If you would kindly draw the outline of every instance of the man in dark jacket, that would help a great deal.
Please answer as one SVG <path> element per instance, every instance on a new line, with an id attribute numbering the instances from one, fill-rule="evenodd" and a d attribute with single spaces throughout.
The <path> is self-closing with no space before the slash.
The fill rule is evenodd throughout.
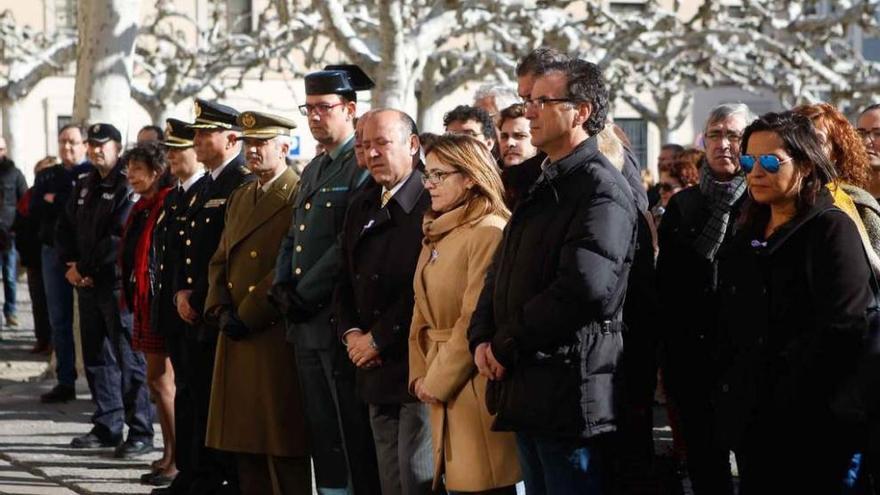
<path id="1" fill-rule="evenodd" d="M 30 209 L 40 220 L 38 236 L 41 242 L 42 269 L 54 349 L 56 358 L 56 374 L 58 382 L 54 388 L 41 396 L 41 401 L 46 403 L 65 402 L 75 399 L 75 383 L 76 377 L 73 326 L 73 288 L 64 277 L 66 269 L 59 256 L 55 241 L 55 233 L 58 220 L 63 213 L 75 184 L 89 176 L 93 167 L 86 159 L 85 132 L 78 126 L 72 124 L 62 128 L 58 134 L 58 152 L 61 163 L 42 171 L 36 175 Z"/>
<path id="2" fill-rule="evenodd" d="M 415 124 L 409 116 L 397 110 L 373 111 L 363 142 L 372 179 L 352 199 L 343 229 L 341 247 L 343 263 L 334 298 L 338 333 L 345 343 L 352 363 L 357 366 L 357 384 L 360 397 L 368 404 L 383 493 L 413 495 L 430 493 L 433 476 L 431 433 L 427 407 L 408 392 L 408 337 L 414 302 L 412 279 L 421 248 L 423 215 L 431 203 L 422 183 L 422 174 L 416 166 L 420 147 Z"/>
<path id="3" fill-rule="evenodd" d="M 486 394 L 490 411 L 497 413 L 494 429 L 516 431 L 527 493 L 603 493 L 611 482 L 606 434 L 615 431 L 616 370 L 622 349 L 622 309 L 636 232 L 636 208 L 629 184 L 598 150 L 596 135 L 604 126 L 609 96 L 600 70 L 593 64 L 578 59 L 550 65 L 544 75 L 537 77 L 527 104 L 527 116 L 532 122 L 532 143 L 548 155 L 540 179 L 512 214 L 469 328 L 469 341 L 479 371 L 491 380 Z"/>
<path id="4" fill-rule="evenodd" d="M 188 366 L 193 416 L 191 459 L 190 493 L 237 493 L 237 473 L 234 458 L 229 454 L 206 448 L 205 441 L 218 331 L 217 326 L 203 319 L 209 284 L 208 269 L 210 260 L 219 244 L 225 223 L 226 202 L 230 194 L 242 184 L 255 179 L 245 166 L 238 137 L 242 129 L 237 124 L 239 112 L 232 108 L 218 103 L 197 99 L 195 103 L 196 121 L 190 126 L 195 129 L 193 140 L 196 157 L 204 166 L 207 172 L 201 186 L 188 202 L 183 228 L 182 264 L 178 264 L 173 301 L 180 317 L 186 324 Z M 170 486 L 171 494 L 183 488 L 182 483 Z"/>
<path id="5" fill-rule="evenodd" d="M 355 394 L 354 375 L 336 331 L 336 319 L 332 313 L 332 294 L 342 259 L 338 240 L 351 194 L 364 182 L 368 174 L 357 166 L 354 150 L 354 117 L 356 113 L 356 91 L 373 88 L 373 82 L 356 66 L 329 66 L 305 77 L 306 103 L 299 108 L 306 115 L 312 135 L 326 151 L 314 158 L 304 169 L 296 197 L 291 227 L 280 248 L 276 265 L 275 282 L 271 294 L 281 306 L 287 322 L 287 339 L 294 345 L 311 444 L 317 490 L 321 494 L 378 493 L 379 478 L 375 462 L 368 451 L 373 448 L 368 424 L 363 413 L 363 403 Z"/>
<path id="6" fill-rule="evenodd" d="M 149 451 L 153 445 L 153 412 L 147 390 L 144 357 L 131 349 L 132 314 L 119 305 L 121 286 L 117 261 L 121 237 L 132 203 L 127 179 L 119 155 L 121 148 L 121 134 L 111 124 L 96 124 L 89 127 L 88 154 L 94 168 L 86 178 L 77 183 L 57 226 L 55 243 L 61 260 L 67 265 L 66 280 L 77 289 L 82 340 L 83 361 L 89 386 L 96 409 L 92 417 L 93 428 L 88 434 L 72 439 L 71 448 L 91 448 L 116 445 L 116 457 L 127 457 Z M 129 426 L 128 439 L 121 445 L 124 422 Z"/>
<path id="7" fill-rule="evenodd" d="M 27 189 L 26 181 L 22 173 L 8 157 L 6 153 L 6 140 L 0 135 L 0 269 L 2 273 L 4 289 L 4 297 L 3 312 L 7 326 L 15 328 L 18 324 L 16 310 L 17 257 L 14 242 L 12 227 L 18 202 L 24 195 Z"/>
<path id="8" fill-rule="evenodd" d="M 745 104 L 722 104 L 711 110 L 705 126 L 706 162 L 701 172 L 700 184 L 681 191 L 671 198 L 659 230 L 660 251 L 657 266 L 658 289 L 661 302 L 661 328 L 664 350 L 663 378 L 666 389 L 681 418 L 680 424 L 687 454 L 688 471 L 695 494 L 729 494 L 733 491 L 728 450 L 718 447 L 713 439 L 713 414 L 709 399 L 709 394 L 717 374 L 717 365 L 711 356 L 717 333 L 716 316 L 719 305 L 717 253 L 729 240 L 746 194 L 745 178 L 739 168 L 740 138 L 752 115 Z"/>

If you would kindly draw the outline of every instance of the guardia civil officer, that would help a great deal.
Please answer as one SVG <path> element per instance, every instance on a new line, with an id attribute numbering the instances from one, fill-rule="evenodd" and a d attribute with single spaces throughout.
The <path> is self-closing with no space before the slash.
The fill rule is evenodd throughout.
<path id="1" fill-rule="evenodd" d="M 158 290 L 152 302 L 152 320 L 155 330 L 163 335 L 167 351 L 174 369 L 176 390 L 174 403 L 175 431 L 175 459 L 178 473 L 170 487 L 155 490 L 159 493 L 187 493 L 193 480 L 193 403 L 190 379 L 192 372 L 190 360 L 187 354 L 187 324 L 181 319 L 173 302 L 174 295 L 177 291 L 177 273 L 182 272 L 184 263 L 183 250 L 187 207 L 203 184 L 205 177 L 203 165 L 198 161 L 193 145 L 195 130 L 191 128 L 189 123 L 176 119 L 167 119 L 164 141 L 170 172 L 176 179 L 176 185 L 165 199 L 164 207 L 155 227 L 153 244 L 155 271 L 158 275 Z"/>
<path id="2" fill-rule="evenodd" d="M 356 112 L 356 91 L 373 88 L 373 83 L 358 66 L 331 66 L 305 77 L 306 104 L 299 107 L 307 118 L 312 135 L 326 151 L 311 161 L 305 168 L 293 206 L 293 222 L 281 246 L 277 261 L 275 285 L 271 293 L 287 317 L 287 339 L 294 344 L 315 468 L 315 477 L 319 493 L 380 493 L 375 455 L 366 407 L 355 395 L 354 370 L 336 333 L 336 325 L 331 313 L 332 290 L 341 262 L 338 239 L 351 193 L 366 179 L 367 172 L 357 167 L 354 149 L 354 119 Z"/>
<path id="3" fill-rule="evenodd" d="M 116 447 L 116 457 L 124 457 L 144 453 L 153 448 L 153 412 L 146 385 L 144 357 L 131 349 L 132 313 L 119 305 L 121 286 L 117 265 L 119 246 L 126 220 L 133 204 L 123 162 L 118 158 L 122 148 L 120 132 L 110 124 L 98 123 L 88 129 L 88 156 L 94 167 L 84 179 L 78 181 L 57 224 L 55 244 L 59 257 L 67 266 L 66 279 L 77 291 L 79 307 L 83 360 L 89 387 L 96 409 L 92 416 L 93 426 L 89 433 L 72 439 L 71 448 Z M 129 425 L 128 439 L 122 444 L 124 423 Z"/>
<path id="4" fill-rule="evenodd" d="M 207 172 L 204 182 L 189 202 L 183 226 L 183 259 L 174 300 L 180 316 L 190 327 L 186 330 L 192 376 L 190 389 L 193 395 L 194 418 L 192 439 L 194 443 L 193 473 L 195 478 L 189 493 L 237 492 L 235 461 L 227 454 L 205 447 L 205 436 L 218 331 L 217 327 L 202 318 L 208 287 L 208 264 L 218 245 L 223 231 L 227 199 L 232 191 L 244 183 L 254 179 L 245 166 L 238 137 L 241 130 L 237 123 L 239 112 L 232 108 L 221 104 L 197 99 L 195 103 L 196 120 L 191 126 L 195 130 L 193 141 L 197 159 L 203 164 Z"/>

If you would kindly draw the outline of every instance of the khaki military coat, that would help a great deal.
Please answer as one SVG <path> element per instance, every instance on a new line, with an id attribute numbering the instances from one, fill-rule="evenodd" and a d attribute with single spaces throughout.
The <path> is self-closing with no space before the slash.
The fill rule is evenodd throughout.
<path id="1" fill-rule="evenodd" d="M 514 434 L 507 432 L 495 432 L 491 430 L 493 418 L 486 409 L 485 401 L 486 379 L 478 374 L 468 347 L 467 332 L 472 314 L 483 286 L 484 276 L 502 236 L 505 220 L 495 215 L 468 217 L 463 206 L 434 219 L 428 215 L 424 224 L 425 236 L 414 279 L 415 306 L 409 341 L 410 388 L 413 393 L 416 380 L 423 378 L 423 386 L 443 403 L 430 406 L 435 470 L 435 487 L 444 472 L 446 488 L 455 491 L 478 491 L 513 485 L 521 479 Z"/>
<path id="2" fill-rule="evenodd" d="M 234 342 L 221 332 L 217 346 L 206 438 L 207 446 L 226 451 L 284 456 L 302 456 L 308 453 L 304 415 L 293 349 L 286 341 L 282 315 L 267 301 L 267 293 L 272 283 L 276 258 L 280 243 L 289 228 L 297 176 L 288 168 L 257 200 L 257 181 L 251 182 L 234 191 L 228 200 L 225 228 L 209 267 L 210 282 L 205 311 L 209 316 L 221 306 L 232 306 L 251 333 L 243 339 Z"/>

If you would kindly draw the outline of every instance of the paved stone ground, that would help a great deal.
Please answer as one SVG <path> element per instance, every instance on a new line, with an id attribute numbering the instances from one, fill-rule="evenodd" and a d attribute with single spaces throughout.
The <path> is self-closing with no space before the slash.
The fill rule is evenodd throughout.
<path id="1" fill-rule="evenodd" d="M 42 378 L 48 364 L 47 356 L 36 356 L 28 353 L 34 342 L 33 322 L 26 284 L 20 283 L 18 287 L 18 305 L 19 327 L 15 329 L 3 328 L 0 332 L 0 450 L 0 494 L 34 494 L 59 495 L 88 494 L 149 493 L 150 487 L 139 485 L 139 476 L 148 470 L 149 462 L 161 456 L 159 450 L 135 460 L 119 460 L 112 457 L 112 449 L 75 450 L 67 446 L 72 437 L 86 433 L 89 429 L 89 416 L 93 409 L 84 377 L 79 379 L 77 385 L 77 400 L 66 404 L 46 405 L 39 402 L 38 397 L 54 385 L 54 381 Z M 158 424 L 156 440 L 161 443 Z"/>
<path id="2" fill-rule="evenodd" d="M 152 488 L 138 484 L 140 475 L 146 472 L 151 461 L 160 457 L 161 429 L 156 425 L 157 450 L 136 460 L 119 460 L 112 457 L 112 449 L 77 450 L 68 447 L 70 439 L 89 431 L 89 417 L 93 409 L 84 377 L 79 379 L 77 385 L 77 400 L 67 404 L 46 405 L 39 402 L 38 397 L 54 385 L 54 380 L 47 378 L 48 357 L 28 354 L 34 342 L 32 313 L 26 283 L 18 283 L 18 312 L 20 323 L 17 329 L 0 328 L 0 436 L 0 495 L 144 494 Z M 658 406 L 655 410 L 655 441 L 657 454 L 668 463 L 672 448 L 672 437 L 664 409 Z M 683 489 L 668 487 L 668 494 L 690 494 L 689 484 L 685 479 Z"/>

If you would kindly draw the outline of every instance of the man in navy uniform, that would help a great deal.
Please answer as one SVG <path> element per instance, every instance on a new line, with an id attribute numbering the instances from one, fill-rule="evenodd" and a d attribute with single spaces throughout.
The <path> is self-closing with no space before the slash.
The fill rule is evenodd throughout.
<path id="1" fill-rule="evenodd" d="M 222 104 L 196 99 L 196 120 L 191 126 L 195 131 L 193 141 L 197 159 L 203 164 L 207 172 L 203 184 L 189 202 L 183 229 L 183 261 L 178 272 L 177 291 L 173 298 L 181 319 L 188 324 L 187 333 L 191 371 L 190 381 L 194 411 L 192 472 L 194 477 L 189 493 L 237 493 L 237 477 L 234 459 L 228 454 L 204 447 L 218 330 L 216 326 L 203 319 L 208 288 L 208 264 L 219 243 L 224 226 L 227 197 L 242 184 L 255 179 L 244 165 L 239 138 L 241 130 L 237 123 L 239 112 Z"/>
<path id="2" fill-rule="evenodd" d="M 355 395 L 354 368 L 336 334 L 335 321 L 331 312 L 333 287 L 338 275 L 341 259 L 338 239 L 351 193 L 366 179 L 367 172 L 357 167 L 354 149 L 354 120 L 356 113 L 356 91 L 370 89 L 375 85 L 357 65 L 331 66 L 305 77 L 306 103 L 299 108 L 307 118 L 311 133 L 325 151 L 313 159 L 305 168 L 294 203 L 293 223 L 281 246 L 276 267 L 276 279 L 271 294 L 286 316 L 288 341 L 294 344 L 313 456 L 318 494 L 380 493 L 375 454 L 366 406 Z"/>
<path id="3" fill-rule="evenodd" d="M 131 349 L 132 323 L 131 313 L 119 305 L 121 285 L 117 267 L 118 250 L 127 217 L 133 204 L 124 166 L 119 156 L 122 149 L 120 132 L 113 125 L 100 123 L 90 126 L 88 134 L 88 156 L 94 167 L 88 176 L 78 182 L 57 225 L 55 244 L 59 257 L 67 266 L 66 279 L 77 290 L 82 341 L 83 360 L 89 387 L 96 409 L 92 417 L 93 426 L 90 432 L 71 441 L 71 448 L 86 448 L 116 446 L 116 457 L 127 457 L 147 452 L 153 448 L 153 411 L 146 386 L 145 363 L 143 356 Z M 128 439 L 122 444 L 124 422 L 129 426 Z"/>
<path id="4" fill-rule="evenodd" d="M 193 418 L 194 410 L 190 380 L 192 371 L 187 351 L 187 326 L 181 318 L 172 300 L 177 290 L 178 273 L 183 271 L 183 247 L 187 207 L 205 180 L 203 165 L 198 161 L 193 145 L 194 132 L 189 123 L 176 119 L 167 119 L 164 141 L 170 172 L 177 180 L 175 187 L 166 197 L 162 211 L 154 231 L 153 246 L 158 275 L 158 290 L 153 300 L 151 321 L 155 322 L 155 329 L 164 335 L 167 350 L 174 369 L 176 390 L 174 407 L 175 417 L 175 461 L 178 473 L 171 487 L 155 490 L 159 493 L 186 493 L 193 479 Z"/>

